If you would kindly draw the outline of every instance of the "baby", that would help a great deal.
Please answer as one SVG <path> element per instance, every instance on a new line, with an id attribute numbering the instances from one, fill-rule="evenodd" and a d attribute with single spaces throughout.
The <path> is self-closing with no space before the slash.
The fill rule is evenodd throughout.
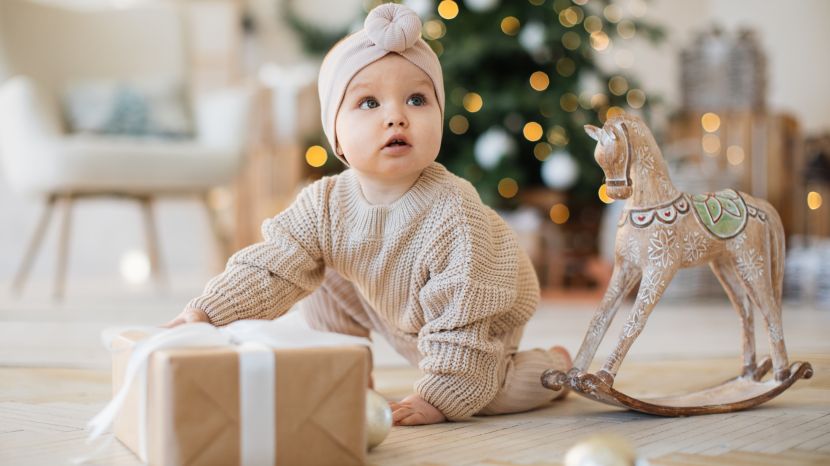
<path id="1" fill-rule="evenodd" d="M 481 415 L 521 412 L 542 406 L 563 394 L 542 387 L 539 376 L 549 367 L 566 371 L 572 366 L 567 351 L 560 347 L 517 352 L 520 337 L 539 300 L 539 284 L 530 260 L 505 222 L 480 200 L 473 186 L 436 163 L 442 137 L 444 102 L 442 71 L 437 56 L 420 37 L 421 23 L 414 11 L 397 4 L 383 4 L 370 11 L 363 29 L 339 41 L 323 60 L 319 80 L 323 129 L 336 154 L 349 168 L 339 175 L 324 178 L 305 188 L 289 208 L 262 225 L 264 240 L 232 255 L 224 272 L 209 281 L 202 295 L 192 300 L 170 326 L 199 320 L 222 326 L 238 319 L 276 319 L 297 302 L 311 328 L 366 337 L 373 331 L 383 335 L 399 353 L 421 369 L 423 376 L 414 384 L 414 393 L 392 405 L 395 425 L 429 424 Z"/>

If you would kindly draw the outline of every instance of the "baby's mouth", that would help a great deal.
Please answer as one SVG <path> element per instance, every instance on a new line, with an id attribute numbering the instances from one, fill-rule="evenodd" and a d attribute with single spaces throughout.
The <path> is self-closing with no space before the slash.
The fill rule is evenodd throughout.
<path id="1" fill-rule="evenodd" d="M 395 135 L 388 139 L 384 147 L 385 148 L 397 147 L 402 146 L 408 146 L 410 145 L 407 139 L 401 135 Z"/>

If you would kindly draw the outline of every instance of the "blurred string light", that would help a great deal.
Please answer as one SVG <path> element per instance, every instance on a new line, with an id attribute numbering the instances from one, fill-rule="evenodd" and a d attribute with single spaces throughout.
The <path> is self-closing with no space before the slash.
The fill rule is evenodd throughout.
<path id="1" fill-rule="evenodd" d="M 537 141 L 543 137 L 544 131 L 541 125 L 538 122 L 532 121 L 525 124 L 523 128 L 523 134 L 525 138 L 529 141 L 533 142 Z"/>
<path id="2" fill-rule="evenodd" d="M 508 177 L 500 180 L 498 184 L 498 191 L 501 196 L 507 199 L 514 197 L 518 192 L 518 183 L 513 179 Z"/>
<path id="3" fill-rule="evenodd" d="M 583 26 L 587 32 L 592 33 L 601 31 L 603 26 L 601 18 L 592 15 L 587 17 L 583 23 Z"/>
<path id="4" fill-rule="evenodd" d="M 556 125 L 548 130 L 547 138 L 550 143 L 554 145 L 562 147 L 568 144 L 569 140 L 566 130 L 562 126 Z"/>
<path id="5" fill-rule="evenodd" d="M 617 106 L 613 106 L 609 108 L 608 108 L 605 114 L 606 119 L 608 119 L 625 114 L 625 110 L 622 108 Z"/>
<path id="6" fill-rule="evenodd" d="M 561 203 L 558 203 L 551 207 L 549 214 L 552 221 L 557 224 L 563 224 L 567 222 L 570 216 L 569 210 L 567 206 Z"/>
<path id="7" fill-rule="evenodd" d="M 592 107 L 591 102 L 592 95 L 590 91 L 584 91 L 579 94 L 579 106 L 588 111 Z"/>
<path id="8" fill-rule="evenodd" d="M 549 157 L 553 150 L 553 147 L 549 143 L 545 142 L 538 142 L 534 147 L 534 156 L 537 160 L 542 161 L 546 160 Z"/>
<path id="9" fill-rule="evenodd" d="M 469 121 L 465 116 L 461 115 L 454 115 L 449 122 L 449 127 L 451 132 L 458 135 L 464 134 L 469 128 Z"/>
<path id="10" fill-rule="evenodd" d="M 822 197 L 820 193 L 815 191 L 810 191 L 807 196 L 807 204 L 809 209 L 814 210 L 819 209 L 822 205 L 823 201 Z"/>
<path id="11" fill-rule="evenodd" d="M 444 0 L 439 3 L 437 8 L 439 15 L 443 18 L 449 20 L 454 19 L 458 15 L 459 11 L 458 5 L 455 1 L 451 0 Z"/>
<path id="12" fill-rule="evenodd" d="M 567 31 L 562 37 L 562 43 L 565 48 L 569 50 L 575 50 L 579 48 L 581 44 L 581 37 L 576 33 L 572 31 Z"/>
<path id="13" fill-rule="evenodd" d="M 611 78 L 608 83 L 608 87 L 611 93 L 615 95 L 620 96 L 624 94 L 628 91 L 629 85 L 627 80 L 622 76 L 617 75 Z"/>
<path id="14" fill-rule="evenodd" d="M 702 138 L 701 143 L 704 151 L 708 154 L 715 155 L 719 152 L 721 147 L 720 138 L 715 134 L 705 134 Z"/>
<path id="15" fill-rule="evenodd" d="M 501 22 L 501 28 L 502 32 L 509 36 L 513 36 L 517 35 L 520 28 L 520 22 L 517 18 L 512 16 L 509 16 L 504 18 Z"/>
<path id="16" fill-rule="evenodd" d="M 545 72 L 541 71 L 535 71 L 530 77 L 529 81 L 532 88 L 537 91 L 543 91 L 548 88 L 550 81 L 549 76 Z"/>
<path id="17" fill-rule="evenodd" d="M 572 6 L 563 10 L 559 14 L 559 20 L 561 24 L 565 27 L 569 28 L 573 27 L 583 21 L 584 15 L 582 9 L 576 6 Z"/>
<path id="18" fill-rule="evenodd" d="M 731 165 L 735 166 L 740 165 L 744 161 L 745 155 L 743 150 L 740 146 L 736 145 L 732 145 L 727 148 L 726 153 L 727 160 Z"/>
<path id="19" fill-rule="evenodd" d="M 564 77 L 568 77 L 572 75 L 576 70 L 576 66 L 575 62 L 571 59 L 567 57 L 563 57 L 558 60 L 557 59 L 556 68 L 558 74 Z"/>
<path id="20" fill-rule="evenodd" d="M 704 130 L 708 132 L 712 133 L 718 130 L 720 126 L 720 117 L 714 113 L 709 112 L 704 114 L 701 118 L 701 124 Z"/>
<path id="21" fill-rule="evenodd" d="M 150 275 L 151 269 L 151 264 L 145 252 L 138 250 L 128 250 L 121 258 L 119 266 L 120 272 L 124 280 L 128 283 L 136 285 L 146 282 Z"/>
<path id="22" fill-rule="evenodd" d="M 446 28 L 445 24 L 441 21 L 437 19 L 433 19 L 426 22 L 423 26 L 423 30 L 424 34 L 428 39 L 435 40 L 442 38 L 446 33 Z"/>
<path id="23" fill-rule="evenodd" d="M 622 10 L 615 4 L 610 4 L 603 9 L 603 14 L 607 20 L 613 23 L 619 22 L 622 18 Z"/>
<path id="24" fill-rule="evenodd" d="M 599 93 L 594 95 L 591 99 L 591 104 L 593 108 L 597 108 L 604 107 L 608 102 L 608 96 L 601 93 Z"/>
<path id="25" fill-rule="evenodd" d="M 560 99 L 560 106 L 564 111 L 569 112 L 573 112 L 577 110 L 578 104 L 578 97 L 574 94 L 569 92 L 562 95 Z"/>
<path id="26" fill-rule="evenodd" d="M 635 109 L 641 108 L 645 103 L 646 98 L 645 94 L 642 90 L 638 89 L 631 89 L 626 95 L 626 100 L 629 106 Z"/>
<path id="27" fill-rule="evenodd" d="M 625 39 L 629 39 L 633 38 L 636 33 L 636 27 L 633 22 L 627 19 L 625 19 L 620 21 L 617 25 L 617 29 L 618 33 L 621 37 Z"/>
<path id="28" fill-rule="evenodd" d="M 591 46 L 596 50 L 600 52 L 606 50 L 610 46 L 611 42 L 609 37 L 604 32 L 600 31 L 598 32 L 591 33 L 590 38 Z"/>
<path id="29" fill-rule="evenodd" d="M 530 3 L 535 6 L 540 6 L 544 4 L 545 0 L 529 0 L 529 4 Z"/>
<path id="30" fill-rule="evenodd" d="M 324 166 L 328 158 L 327 150 L 321 146 L 317 145 L 313 145 L 307 149 L 305 155 L 305 159 L 308 164 L 313 167 L 319 167 Z"/>
<path id="31" fill-rule="evenodd" d="M 614 198 L 613 200 L 607 193 L 607 189 L 606 184 L 602 184 L 599 189 L 598 192 L 598 196 L 601 201 L 606 204 L 610 204 L 614 202 Z"/>
<path id="32" fill-rule="evenodd" d="M 478 112 L 483 106 L 483 101 L 482 97 L 478 94 L 474 92 L 468 92 L 463 98 L 463 106 L 468 112 L 473 113 Z"/>

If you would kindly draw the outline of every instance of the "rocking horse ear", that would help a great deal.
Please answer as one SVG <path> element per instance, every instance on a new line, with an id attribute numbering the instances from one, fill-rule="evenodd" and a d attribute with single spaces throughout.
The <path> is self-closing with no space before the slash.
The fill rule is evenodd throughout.
<path id="1" fill-rule="evenodd" d="M 592 125 L 584 125 L 584 128 L 587 134 L 593 139 L 598 142 L 600 142 L 602 135 L 602 129 Z"/>

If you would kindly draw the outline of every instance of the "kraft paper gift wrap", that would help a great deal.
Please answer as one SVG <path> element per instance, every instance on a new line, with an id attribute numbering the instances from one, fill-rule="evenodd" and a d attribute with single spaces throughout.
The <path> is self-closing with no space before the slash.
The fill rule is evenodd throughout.
<path id="1" fill-rule="evenodd" d="M 272 378 L 270 382 L 255 373 L 243 376 L 240 372 L 245 351 L 238 346 L 164 348 L 153 351 L 147 359 L 146 384 L 140 384 L 142 377 L 135 377 L 128 390 L 122 406 L 115 416 L 114 428 L 115 436 L 146 462 L 155 465 L 233 465 L 237 464 L 318 465 L 357 465 L 366 462 L 365 404 L 369 365 L 369 350 L 365 345 L 279 348 L 261 346 L 255 350 L 262 355 Z M 122 388 L 131 355 L 142 342 L 153 338 L 142 332 L 130 331 L 116 336 L 112 341 L 114 395 Z M 292 338 L 304 339 L 303 333 L 292 332 Z M 142 399 L 146 400 L 145 418 L 141 414 Z M 249 394 L 247 401 L 242 392 Z"/>

